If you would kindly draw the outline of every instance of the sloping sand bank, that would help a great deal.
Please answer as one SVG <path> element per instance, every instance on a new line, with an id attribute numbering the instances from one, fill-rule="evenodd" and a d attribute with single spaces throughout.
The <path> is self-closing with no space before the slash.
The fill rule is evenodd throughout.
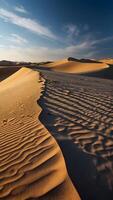
<path id="1" fill-rule="evenodd" d="M 109 67 L 108 65 L 104 63 L 92 62 L 88 62 L 84 61 L 84 62 L 77 60 L 79 61 L 73 61 L 67 59 L 56 61 L 52 63 L 50 63 L 46 65 L 45 66 L 50 68 L 51 70 L 56 71 L 64 72 L 73 73 L 86 73 L 90 72 L 99 71 Z"/>
<path id="2" fill-rule="evenodd" d="M 40 97 L 41 91 L 43 88 L 43 80 L 41 80 L 38 72 L 26 68 L 22 68 L 22 69 L 0 83 L 0 199 L 5 200 L 13 200 L 38 199 L 67 200 L 76 200 L 80 199 L 68 176 L 64 160 L 62 154 L 58 145 L 55 140 L 47 130 L 41 123 L 38 118 L 40 114 L 41 110 L 40 106 L 36 104 Z"/>

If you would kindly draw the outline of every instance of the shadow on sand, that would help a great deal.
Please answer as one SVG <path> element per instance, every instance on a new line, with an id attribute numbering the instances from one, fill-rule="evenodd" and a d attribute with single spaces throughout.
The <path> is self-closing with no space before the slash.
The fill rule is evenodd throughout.
<path id="1" fill-rule="evenodd" d="M 109 79 L 113 80 L 113 65 L 109 65 L 109 68 L 104 69 L 100 71 L 89 73 L 87 73 L 87 77 L 88 76 L 92 77 L 96 77 L 100 78 Z M 86 76 L 86 74 L 81 74 L 85 76 Z"/>
<path id="2" fill-rule="evenodd" d="M 89 154 L 82 149 L 77 145 L 76 144 L 71 137 L 69 137 L 67 129 L 60 130 L 60 134 L 58 131 L 57 126 L 54 125 L 57 118 L 61 121 L 63 119 L 67 124 L 67 128 L 70 123 L 73 123 L 73 120 L 71 121 L 70 115 L 67 113 L 68 118 L 67 116 L 67 120 L 63 115 L 63 110 L 58 113 L 57 113 L 59 106 L 60 105 L 55 105 L 56 107 L 56 115 L 51 109 L 51 104 L 54 106 L 54 98 L 57 97 L 57 93 L 55 89 L 57 88 L 57 81 L 51 80 L 49 80 L 49 74 L 48 76 L 45 83 L 45 89 L 41 98 L 38 102 L 38 103 L 42 108 L 42 112 L 40 116 L 40 120 L 53 136 L 54 136 L 58 143 L 63 153 L 67 167 L 69 175 L 74 185 L 78 191 L 82 199 L 83 200 L 107 200 L 105 199 L 112 200 L 113 198 L 113 193 L 112 189 L 108 183 L 109 180 L 112 175 L 111 170 L 109 167 L 109 163 L 107 159 L 105 159 L 97 154 L 93 155 Z M 52 90 L 54 90 L 54 94 L 50 98 L 49 94 L 50 94 Z M 62 93 L 62 97 L 60 97 L 60 98 L 62 102 L 62 98 L 64 99 L 63 88 Z M 50 99 L 50 107 L 48 103 L 48 102 Z M 64 108 L 64 114 L 66 109 L 67 108 Z M 53 87 L 53 83 L 54 81 L 55 85 Z M 69 90 L 69 85 L 66 85 L 68 88 Z M 50 89 L 50 85 L 52 85 L 51 87 Z M 83 128 L 83 132 L 84 134 L 84 130 Z M 75 116 L 72 117 L 75 118 Z M 49 87 L 49 92 L 48 90 Z M 52 104 L 51 101 L 53 102 Z M 65 125 L 64 123 L 63 126 Z"/>

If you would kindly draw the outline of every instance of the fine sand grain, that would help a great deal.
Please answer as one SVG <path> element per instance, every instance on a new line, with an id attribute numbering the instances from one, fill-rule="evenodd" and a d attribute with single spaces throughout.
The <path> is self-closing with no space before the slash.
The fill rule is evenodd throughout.
<path id="1" fill-rule="evenodd" d="M 37 100 L 39 100 L 41 92 L 44 86 L 44 81 L 40 77 L 39 73 L 30 69 L 23 68 L 11 76 L 0 83 L 0 199 L 5 200 L 23 200 L 27 199 L 60 200 L 76 200 L 80 199 L 68 176 L 63 156 L 59 147 L 55 140 L 39 120 L 38 118 L 41 112 L 41 107 L 37 104 Z"/>

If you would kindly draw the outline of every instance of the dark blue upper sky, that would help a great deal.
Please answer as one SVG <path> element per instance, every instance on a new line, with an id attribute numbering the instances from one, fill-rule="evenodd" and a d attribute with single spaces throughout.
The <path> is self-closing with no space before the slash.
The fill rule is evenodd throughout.
<path id="1" fill-rule="evenodd" d="M 0 59 L 20 60 L 41 61 L 46 60 L 59 59 L 70 56 L 79 57 L 99 58 L 108 57 L 113 57 L 113 49 L 112 45 L 113 41 L 113 0 L 71 0 L 0 0 Z"/>

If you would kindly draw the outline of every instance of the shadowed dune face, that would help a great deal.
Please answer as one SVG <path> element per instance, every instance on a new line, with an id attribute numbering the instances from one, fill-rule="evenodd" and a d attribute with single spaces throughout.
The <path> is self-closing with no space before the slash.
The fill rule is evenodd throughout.
<path id="1" fill-rule="evenodd" d="M 46 65 L 45 66 L 50 68 L 51 70 L 56 71 L 64 72 L 73 73 L 85 73 L 97 71 L 100 71 L 104 69 L 110 67 L 107 64 L 103 63 L 96 62 L 87 60 L 84 59 L 82 60 L 83 59 L 79 60 L 75 59 L 75 60 L 70 59 L 68 60 L 69 59 L 66 59 L 62 60 L 56 61 L 52 63 L 50 63 Z"/>
<path id="2" fill-rule="evenodd" d="M 106 79 L 110 79 L 113 80 L 113 65 L 109 65 L 109 67 L 105 69 L 99 71 L 91 72 L 87 73 L 87 76 L 92 77 L 97 77 Z M 86 73 L 81 74 L 84 75 L 86 76 Z"/>
<path id="3" fill-rule="evenodd" d="M 21 68 L 14 66 L 16 67 L 12 67 L 2 66 L 4 67 L 0 66 L 0 81 L 4 80 L 5 79 L 20 69 Z"/>
<path id="4" fill-rule="evenodd" d="M 60 199 L 66 199 L 68 194 L 70 199 L 70 200 L 79 199 L 78 195 L 71 182 L 68 176 L 64 160 L 60 149 L 55 140 L 47 130 L 41 123 L 38 118 L 42 109 L 37 105 L 37 101 L 40 97 L 41 90 L 43 90 L 43 81 L 40 77 L 38 72 L 25 68 L 23 68 L 10 77 L 6 79 L 0 83 L 0 199 L 12 200 L 39 199 L 57 199 L 56 193 Z M 69 187 L 69 194 L 68 191 L 68 185 Z"/>
<path id="5" fill-rule="evenodd" d="M 44 111 L 41 115 L 41 120 L 57 140 L 64 154 L 66 161 L 70 177 L 77 188 L 83 200 L 89 199 L 96 200 L 104 199 L 103 200 L 107 199 L 112 200 L 113 198 L 113 81 L 101 79 L 91 78 L 83 76 L 64 74 L 53 72 L 42 71 L 42 74 L 46 81 L 46 87 L 43 95 L 43 99 L 40 103 Z"/>

